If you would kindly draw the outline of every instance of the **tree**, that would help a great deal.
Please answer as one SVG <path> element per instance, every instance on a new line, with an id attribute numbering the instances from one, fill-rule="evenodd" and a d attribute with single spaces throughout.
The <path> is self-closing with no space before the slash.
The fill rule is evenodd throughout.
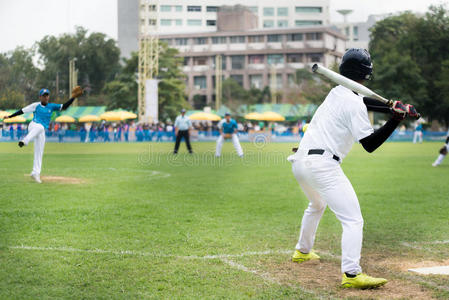
<path id="1" fill-rule="evenodd" d="M 320 104 L 325 98 L 329 92 L 335 85 L 326 78 L 315 75 L 308 69 L 298 69 L 295 74 L 294 79 L 295 87 L 290 90 L 289 99 L 292 99 L 292 102 L 299 103 L 303 104 L 308 103 Z"/>

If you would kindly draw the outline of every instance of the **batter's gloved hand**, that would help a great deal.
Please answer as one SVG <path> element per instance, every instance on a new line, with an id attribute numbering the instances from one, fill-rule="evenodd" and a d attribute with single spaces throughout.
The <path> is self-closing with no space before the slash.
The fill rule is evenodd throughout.
<path id="1" fill-rule="evenodd" d="M 83 93 L 83 89 L 79 86 L 75 86 L 77 87 L 74 87 L 72 91 L 71 98 L 76 98 L 82 95 Z"/>
<path id="2" fill-rule="evenodd" d="M 419 119 L 420 117 L 420 115 L 416 110 L 414 106 L 409 104 L 405 104 L 405 105 L 407 112 L 408 116 L 412 118 Z"/>
<path id="3" fill-rule="evenodd" d="M 392 106 L 391 109 L 393 116 L 394 119 L 400 121 L 404 120 L 407 114 L 407 107 L 400 101 L 394 101 Z"/>

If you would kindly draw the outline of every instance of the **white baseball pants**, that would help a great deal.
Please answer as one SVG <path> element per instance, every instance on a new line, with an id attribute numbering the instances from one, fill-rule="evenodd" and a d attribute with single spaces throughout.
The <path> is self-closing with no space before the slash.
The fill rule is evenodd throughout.
<path id="1" fill-rule="evenodd" d="M 232 134 L 232 141 L 233 145 L 236 150 L 237 153 L 239 157 L 243 156 L 243 151 L 238 138 L 237 134 L 233 133 L 235 134 Z M 215 154 L 217 157 L 221 155 L 221 152 L 223 144 L 225 139 L 224 138 L 221 134 L 217 140 L 216 147 L 216 152 Z"/>
<path id="2" fill-rule="evenodd" d="M 416 143 L 418 141 L 420 143 L 424 142 L 423 141 L 423 135 L 422 131 L 415 131 L 414 134 L 413 139 L 413 143 Z"/>
<path id="3" fill-rule="evenodd" d="M 433 166 L 437 166 L 441 164 L 443 161 L 446 155 L 442 154 L 439 154 L 439 155 L 436 160 L 433 164 Z M 449 145 L 445 145 L 447 150 L 449 151 Z"/>
<path id="4" fill-rule="evenodd" d="M 302 219 L 299 240 L 295 248 L 304 253 L 309 253 L 312 249 L 314 243 L 317 227 L 327 205 L 334 213 L 342 225 L 343 230 L 341 243 L 342 251 L 342 255 L 341 270 L 350 274 L 357 274 L 362 271 L 359 263 L 360 259 L 363 235 L 363 220 L 357 196 L 351 184 L 341 168 L 339 163 L 331 157 L 327 157 L 322 155 L 309 155 L 305 154 L 297 155 L 295 161 L 293 161 L 292 168 L 293 173 L 309 201 L 309 206 L 305 211 Z"/>
<path id="5" fill-rule="evenodd" d="M 41 171 L 42 161 L 45 143 L 45 128 L 40 124 L 32 121 L 28 128 L 28 133 L 23 140 L 23 141 L 26 146 L 30 142 L 34 140 L 34 158 L 32 174 L 40 175 Z"/>

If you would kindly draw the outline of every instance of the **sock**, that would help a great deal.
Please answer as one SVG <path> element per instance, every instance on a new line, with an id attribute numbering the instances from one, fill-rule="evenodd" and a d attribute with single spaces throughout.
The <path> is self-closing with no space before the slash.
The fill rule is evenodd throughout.
<path id="1" fill-rule="evenodd" d="M 346 271 L 345 274 L 348 278 L 355 278 L 357 275 L 347 273 Z"/>

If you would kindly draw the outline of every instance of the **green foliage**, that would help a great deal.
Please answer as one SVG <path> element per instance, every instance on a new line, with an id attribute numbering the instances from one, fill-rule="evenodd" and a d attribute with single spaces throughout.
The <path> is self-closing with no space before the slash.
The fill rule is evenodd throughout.
<path id="1" fill-rule="evenodd" d="M 9 89 L 5 89 L 1 91 L 0 96 L 0 109 L 4 110 L 7 109 L 19 109 L 25 106 L 26 102 L 25 101 L 25 95 L 21 93 L 14 90 Z"/>
<path id="2" fill-rule="evenodd" d="M 320 104 L 325 98 L 329 92 L 336 84 L 331 83 L 327 78 L 313 74 L 311 70 L 303 68 L 296 71 L 294 79 L 295 86 L 292 90 L 288 97 L 292 103 L 307 103 Z"/>
<path id="3" fill-rule="evenodd" d="M 252 87 L 248 90 L 246 90 L 233 78 L 229 77 L 222 82 L 222 100 L 223 104 L 235 112 L 240 105 L 248 105 L 266 103 L 271 102 L 271 95 L 270 88 L 267 86 L 262 90 Z"/>
<path id="4" fill-rule="evenodd" d="M 446 93 L 449 83 L 446 79 L 447 73 L 445 65 L 445 61 L 449 60 L 449 19 L 447 9 L 443 6 L 431 6 L 428 13 L 422 19 L 409 12 L 382 20 L 373 27 L 371 36 L 370 49 L 374 64 L 374 80 L 370 86 L 389 98 L 397 99 L 414 104 L 420 112 L 431 120 L 439 120 L 449 125 L 449 99 Z"/>

